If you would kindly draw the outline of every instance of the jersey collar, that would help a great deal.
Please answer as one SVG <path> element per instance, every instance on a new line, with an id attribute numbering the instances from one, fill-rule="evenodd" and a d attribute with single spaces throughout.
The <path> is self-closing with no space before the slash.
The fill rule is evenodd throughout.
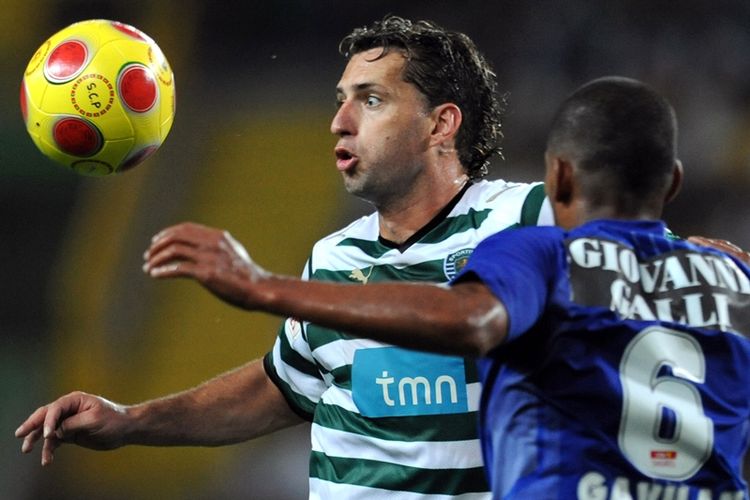
<path id="1" fill-rule="evenodd" d="M 379 236 L 378 239 L 379 243 L 389 248 L 396 249 L 402 253 L 436 227 L 447 218 L 448 215 L 458 203 L 469 188 L 474 182 L 468 181 L 462 188 L 431 220 L 406 240 L 400 244 Z"/>

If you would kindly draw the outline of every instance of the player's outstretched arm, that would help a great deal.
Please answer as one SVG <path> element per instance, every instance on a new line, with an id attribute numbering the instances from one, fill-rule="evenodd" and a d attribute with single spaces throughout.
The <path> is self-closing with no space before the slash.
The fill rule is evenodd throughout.
<path id="1" fill-rule="evenodd" d="M 750 266 L 750 252 L 748 252 L 728 240 L 704 237 L 702 236 L 691 236 L 687 240 L 695 244 L 715 248 L 725 252 L 733 256 L 746 264 L 746 265 Z"/>
<path id="2" fill-rule="evenodd" d="M 21 448 L 24 453 L 31 453 L 37 441 L 42 440 L 41 465 L 49 465 L 53 460 L 55 450 L 63 443 L 72 443 L 95 450 L 108 450 L 131 444 L 159 446 L 190 445 L 214 446 L 239 442 L 266 434 L 301 422 L 300 418 L 290 410 L 282 395 L 267 376 L 259 359 L 208 381 L 192 389 L 162 398 L 130 406 L 117 404 L 100 397 L 76 391 L 36 410 L 17 429 L 15 435 L 23 440 Z"/>
<path id="3" fill-rule="evenodd" d="M 223 300 L 242 308 L 298 318 L 358 335 L 410 348 L 446 353 L 481 356 L 504 340 L 507 329 L 507 315 L 503 304 L 481 282 L 465 282 L 449 288 L 437 285 L 396 283 L 376 283 L 365 286 L 301 280 L 269 273 L 253 262 L 243 247 L 226 232 L 193 223 L 184 223 L 164 230 L 154 237 L 151 247 L 145 253 L 144 271 L 154 278 L 186 277 L 194 279 Z"/>

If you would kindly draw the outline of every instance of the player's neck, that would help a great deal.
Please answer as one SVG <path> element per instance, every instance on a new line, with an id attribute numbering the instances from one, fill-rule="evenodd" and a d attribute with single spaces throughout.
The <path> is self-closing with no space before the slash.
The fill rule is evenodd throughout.
<path id="1" fill-rule="evenodd" d="M 420 184 L 410 191 L 408 196 L 404 196 L 385 206 L 378 207 L 380 231 L 380 236 L 389 241 L 399 244 L 404 242 L 430 222 L 445 206 L 449 204 L 463 188 L 470 179 L 462 173 L 451 179 L 441 179 L 437 182 L 429 182 Z"/>
<path id="2" fill-rule="evenodd" d="M 572 228 L 593 220 L 603 219 L 629 221 L 648 221 L 659 220 L 661 217 L 661 210 L 648 206 L 643 206 L 636 208 L 630 207 L 627 209 L 618 208 L 613 206 L 592 206 L 581 203 L 577 210 L 557 214 L 557 224 L 566 229 L 572 229 Z"/>

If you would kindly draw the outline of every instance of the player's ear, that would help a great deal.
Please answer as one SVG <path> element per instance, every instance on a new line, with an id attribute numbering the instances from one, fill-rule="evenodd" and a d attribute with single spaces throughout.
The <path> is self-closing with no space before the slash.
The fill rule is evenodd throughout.
<path id="1" fill-rule="evenodd" d="M 665 196 L 665 204 L 671 201 L 676 197 L 680 190 L 682 185 L 683 177 L 683 167 L 681 161 L 677 159 L 674 166 L 672 173 L 672 181 L 670 186 Z"/>
<path id="2" fill-rule="evenodd" d="M 571 162 L 559 156 L 546 153 L 545 158 L 547 164 L 547 168 L 545 184 L 547 192 L 547 195 L 552 202 L 566 205 L 570 203 L 574 194 L 573 166 Z"/>
<path id="3" fill-rule="evenodd" d="M 432 135 L 431 142 L 434 146 L 447 143 L 454 144 L 455 137 L 462 122 L 462 114 L 460 108 L 456 105 L 452 103 L 444 103 L 437 106 L 432 110 L 431 115 L 434 123 L 431 135 Z"/>

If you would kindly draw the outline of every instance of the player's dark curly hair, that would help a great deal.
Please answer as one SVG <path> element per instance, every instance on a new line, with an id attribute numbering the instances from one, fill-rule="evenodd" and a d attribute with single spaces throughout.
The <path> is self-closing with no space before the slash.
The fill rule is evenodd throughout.
<path id="1" fill-rule="evenodd" d="M 447 30 L 430 21 L 415 22 L 395 16 L 388 16 L 370 26 L 355 29 L 340 42 L 339 52 L 346 57 L 377 47 L 383 47 L 384 51 L 381 57 L 394 47 L 403 51 L 406 57 L 403 75 L 404 81 L 414 84 L 426 97 L 431 108 L 449 102 L 457 105 L 462 112 L 463 122 L 457 133 L 456 144 L 459 159 L 470 178 L 477 179 L 487 174 L 489 161 L 492 156 L 500 153 L 501 117 L 504 110 L 504 98 L 498 100 L 496 76 L 488 63 L 472 41 L 464 34 Z"/>

